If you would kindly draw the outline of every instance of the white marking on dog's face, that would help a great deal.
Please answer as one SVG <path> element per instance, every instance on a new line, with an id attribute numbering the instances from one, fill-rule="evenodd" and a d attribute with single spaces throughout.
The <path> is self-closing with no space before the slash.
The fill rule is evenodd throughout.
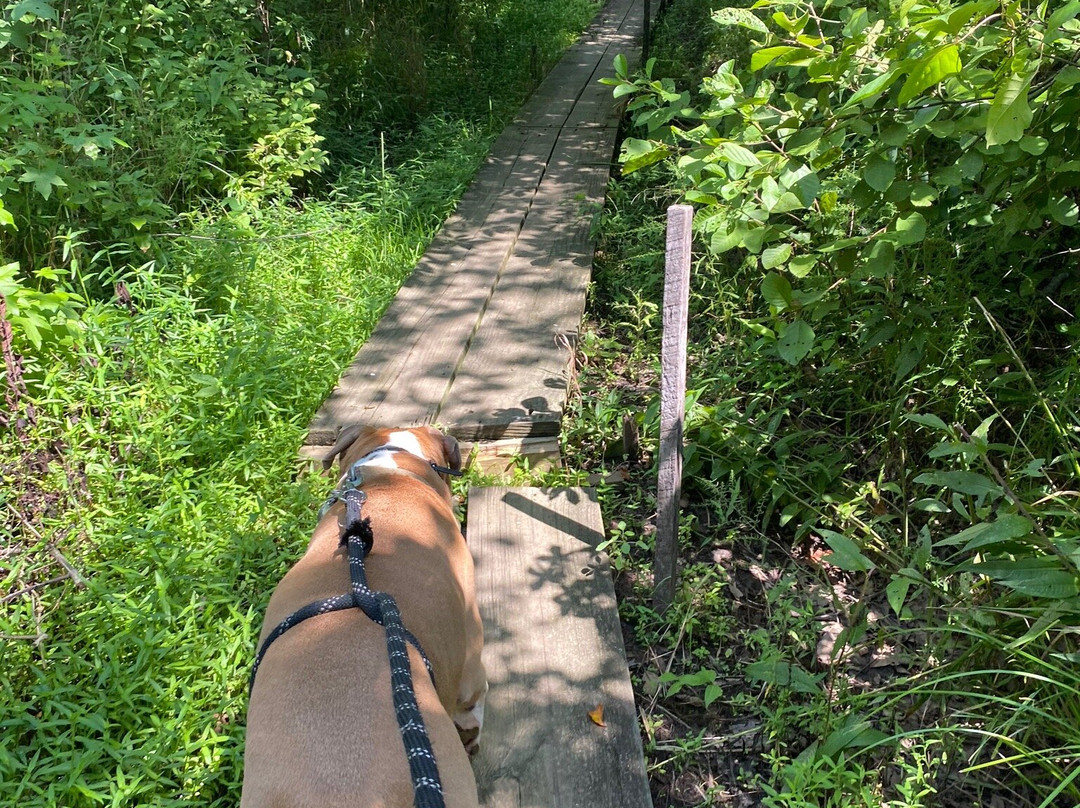
<path id="1" fill-rule="evenodd" d="M 387 440 L 387 445 L 397 446 L 420 458 L 427 459 L 418 439 L 413 433 L 406 431 L 394 431 L 389 434 Z"/>

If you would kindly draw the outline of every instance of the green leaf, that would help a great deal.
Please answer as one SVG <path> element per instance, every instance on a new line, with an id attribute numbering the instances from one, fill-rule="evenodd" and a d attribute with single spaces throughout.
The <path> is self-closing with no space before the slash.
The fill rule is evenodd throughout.
<path id="1" fill-rule="evenodd" d="M 9 19 L 16 22 L 20 21 L 25 16 L 29 14 L 37 18 L 55 22 L 57 19 L 57 15 L 51 4 L 45 0 L 23 0 L 14 5 L 11 9 Z"/>
<path id="2" fill-rule="evenodd" d="M 872 188 L 880 193 L 884 193 L 892 184 L 896 175 L 896 167 L 894 163 L 879 154 L 874 154 L 869 159 L 863 177 L 867 183 Z"/>
<path id="3" fill-rule="evenodd" d="M 706 686 L 703 699 L 705 708 L 707 708 L 723 694 L 723 689 L 718 685 L 714 684 L 710 684 Z"/>
<path id="4" fill-rule="evenodd" d="M 788 267 L 788 271 L 797 278 L 802 278 L 807 276 L 817 264 L 817 259 L 812 255 L 800 255 L 789 260 Z"/>
<path id="5" fill-rule="evenodd" d="M 855 92 L 841 108 L 843 109 L 873 98 L 887 90 L 901 75 L 897 67 L 893 67 L 885 73 L 872 80 Z"/>
<path id="6" fill-rule="evenodd" d="M 614 57 L 614 61 L 613 63 L 616 75 L 617 76 L 624 79 L 628 78 L 628 61 L 624 54 L 618 54 Z"/>
<path id="7" fill-rule="evenodd" d="M 774 46 L 760 49 L 754 52 L 750 61 L 750 67 L 751 71 L 757 71 L 762 69 L 767 66 L 780 57 L 799 50 L 799 49 L 792 46 Z"/>
<path id="8" fill-rule="evenodd" d="M 991 494 L 998 495 L 1002 493 L 1001 488 L 987 477 L 973 472 L 965 471 L 935 471 L 921 474 L 915 478 L 914 482 L 932 486 L 941 486 L 962 494 L 977 496 L 982 496 Z"/>
<path id="9" fill-rule="evenodd" d="M 900 106 L 905 106 L 910 101 L 936 85 L 949 76 L 960 73 L 962 66 L 957 45 L 950 43 L 935 48 L 915 63 L 899 93 L 897 100 Z"/>
<path id="10" fill-rule="evenodd" d="M 889 604 L 896 616 L 900 617 L 912 583 L 911 579 L 899 574 L 894 574 L 886 588 L 886 595 Z"/>
<path id="11" fill-rule="evenodd" d="M 1072 198 L 1063 195 L 1052 198 L 1047 205 L 1047 209 L 1054 221 L 1065 226 L 1071 227 L 1077 224 L 1078 218 L 1080 218 L 1080 208 Z"/>
<path id="12" fill-rule="evenodd" d="M 746 665 L 745 676 L 752 680 L 761 681 L 797 692 L 809 694 L 820 694 L 821 690 L 818 679 L 799 666 L 778 660 L 763 660 Z"/>
<path id="13" fill-rule="evenodd" d="M 765 269 L 772 269 L 784 265 L 788 260 L 792 253 L 792 249 L 791 245 L 787 243 L 764 249 L 761 258 L 762 264 Z"/>
<path id="14" fill-rule="evenodd" d="M 881 743 L 890 737 L 886 734 L 872 727 L 867 720 L 853 714 L 846 717 L 844 723 L 825 738 L 820 747 L 820 754 L 834 760 L 841 753 L 848 749 L 860 749 Z"/>
<path id="15" fill-rule="evenodd" d="M 1003 515 L 995 521 L 978 523 L 949 538 L 936 542 L 936 546 L 952 546 L 964 544 L 963 552 L 970 552 L 976 549 L 1018 539 L 1031 534 L 1033 524 L 1030 520 L 1017 514 Z"/>
<path id="16" fill-rule="evenodd" d="M 1036 598 L 1061 599 L 1073 597 L 1080 593 L 1076 576 L 1070 571 L 1062 568 L 1062 561 L 1055 557 L 1016 558 L 989 558 L 980 562 L 966 562 L 956 567 L 957 571 L 968 571 L 984 575 L 1021 594 Z"/>
<path id="17" fill-rule="evenodd" d="M 807 356 L 813 346 L 815 334 L 811 326 L 800 320 L 796 320 L 784 326 L 778 335 L 777 349 L 782 359 L 792 365 L 796 365 Z"/>
<path id="18" fill-rule="evenodd" d="M 773 272 L 768 272 L 761 284 L 762 293 L 768 303 L 779 311 L 783 311 L 792 306 L 794 302 L 793 291 L 789 281 L 780 274 Z"/>
<path id="19" fill-rule="evenodd" d="M 907 420 L 920 425 L 929 427 L 946 434 L 951 435 L 952 431 L 944 421 L 937 415 L 930 413 L 923 414 L 915 413 L 907 413 L 903 417 Z"/>
<path id="20" fill-rule="evenodd" d="M 754 153 L 739 144 L 731 142 L 726 142 L 720 145 L 720 151 L 723 156 L 728 162 L 748 167 L 755 167 L 760 165 L 760 160 L 756 157 Z"/>
<path id="21" fill-rule="evenodd" d="M 830 530 L 819 529 L 819 530 L 832 552 L 827 558 L 828 563 L 843 570 L 861 572 L 869 572 L 876 569 L 876 565 L 863 555 L 858 545 L 848 537 Z"/>
<path id="22" fill-rule="evenodd" d="M 47 200 L 50 198 L 54 186 L 66 187 L 67 183 L 54 171 L 47 169 L 38 170 L 32 169 L 25 172 L 18 180 L 23 183 L 32 183 L 36 191 Z"/>
<path id="23" fill-rule="evenodd" d="M 621 160 L 623 164 L 623 173 L 628 174 L 658 162 L 666 158 L 670 152 L 667 146 L 651 141 L 632 138 L 627 138 L 623 143 Z"/>
<path id="24" fill-rule="evenodd" d="M 739 26 L 766 35 L 770 33 L 768 27 L 755 15 L 749 9 L 728 7 L 713 12 L 712 19 L 718 24 L 724 26 Z"/>
<path id="25" fill-rule="evenodd" d="M 909 196 L 909 200 L 914 207 L 927 207 L 931 206 L 938 196 L 938 192 L 929 184 L 922 181 L 918 181 L 913 184 Z"/>
<path id="26" fill-rule="evenodd" d="M 865 250 L 864 269 L 868 276 L 878 278 L 887 278 L 892 272 L 894 267 L 896 250 L 895 245 L 888 241 L 877 239 Z"/>
<path id="27" fill-rule="evenodd" d="M 986 141 L 988 146 L 999 145 L 1021 140 L 1033 118 L 1033 113 L 1028 103 L 1027 94 L 1032 75 L 1024 76 L 1014 72 L 1005 84 L 1001 86 L 997 92 L 988 112 L 986 128 Z"/>
<path id="28" fill-rule="evenodd" d="M 1044 153 L 1049 145 L 1049 141 L 1044 137 L 1039 136 L 1025 135 L 1020 141 L 1020 148 L 1027 153 L 1034 156 L 1038 156 Z"/>
<path id="29" fill-rule="evenodd" d="M 895 223 L 895 230 L 881 237 L 901 246 L 915 244 L 921 242 L 925 236 L 926 226 L 925 216 L 916 211 L 897 219 Z"/>

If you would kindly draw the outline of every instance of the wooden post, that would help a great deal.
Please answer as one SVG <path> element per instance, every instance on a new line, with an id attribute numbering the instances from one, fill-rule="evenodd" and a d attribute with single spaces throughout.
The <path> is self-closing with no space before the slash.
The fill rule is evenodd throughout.
<path id="1" fill-rule="evenodd" d="M 657 612 L 664 613 L 673 602 L 677 586 L 678 534 L 682 471 L 682 446 L 685 399 L 688 306 L 693 208 L 688 205 L 673 205 L 668 211 L 664 302 L 663 314 L 659 465 L 658 486 L 658 513 L 654 561 L 654 590 L 653 605 Z"/>

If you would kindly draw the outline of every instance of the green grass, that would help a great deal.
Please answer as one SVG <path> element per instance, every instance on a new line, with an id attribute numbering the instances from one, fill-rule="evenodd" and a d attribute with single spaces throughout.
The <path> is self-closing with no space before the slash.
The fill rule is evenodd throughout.
<path id="1" fill-rule="evenodd" d="M 247 680 L 263 608 L 273 586 L 307 542 L 326 480 L 298 476 L 297 452 L 309 421 L 458 198 L 532 76 L 530 64 L 507 65 L 491 54 L 482 77 L 492 95 L 465 111 L 433 102 L 408 132 L 384 140 L 384 149 L 365 135 L 337 143 L 331 184 L 318 194 L 211 215 L 212 204 L 186 215 L 158 253 L 132 259 L 117 249 L 78 269 L 75 292 L 89 291 L 72 336 L 23 355 L 27 391 L 16 402 L 26 428 L 5 430 L 0 440 L 0 570 L 5 596 L 0 608 L 0 803 L 31 806 L 236 805 L 241 781 Z M 574 1 L 530 16 L 529 41 L 540 43 L 547 61 L 587 20 L 596 4 Z M 87 582 L 84 589 L 65 576 L 49 548 L 55 546 Z M 107 294 L 119 279 L 127 285 L 130 307 Z M 525 7 L 502 5 L 508 26 Z"/>

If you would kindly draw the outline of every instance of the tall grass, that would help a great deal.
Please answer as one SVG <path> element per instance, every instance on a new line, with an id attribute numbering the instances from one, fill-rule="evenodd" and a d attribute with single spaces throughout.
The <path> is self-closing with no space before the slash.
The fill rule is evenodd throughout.
<path id="1" fill-rule="evenodd" d="M 386 140 L 382 151 L 365 136 L 335 155 L 334 181 L 322 194 L 246 207 L 239 198 L 218 214 L 212 203 L 184 215 L 156 253 L 101 253 L 69 276 L 86 303 L 67 337 L 41 353 L 21 356 L 25 389 L 16 392 L 17 421 L 0 436 L 0 577 L 3 583 L 0 605 L 0 803 L 31 806 L 236 805 L 242 773 L 246 681 L 261 613 L 272 586 L 307 542 L 324 481 L 297 477 L 297 452 L 310 419 L 461 194 L 512 104 L 501 95 L 466 114 L 432 104 L 407 135 Z M 565 15 L 548 15 L 529 37 L 562 44 L 595 5 L 564 3 Z M 527 63 L 485 80 L 515 95 Z"/>

